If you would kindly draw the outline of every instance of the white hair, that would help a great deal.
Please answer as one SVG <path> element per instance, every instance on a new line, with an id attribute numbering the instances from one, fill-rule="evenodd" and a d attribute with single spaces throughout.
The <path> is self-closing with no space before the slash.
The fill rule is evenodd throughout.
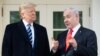
<path id="1" fill-rule="evenodd" d="M 63 11 L 69 10 L 69 9 L 77 16 L 79 16 L 79 10 L 76 8 L 67 8 Z"/>

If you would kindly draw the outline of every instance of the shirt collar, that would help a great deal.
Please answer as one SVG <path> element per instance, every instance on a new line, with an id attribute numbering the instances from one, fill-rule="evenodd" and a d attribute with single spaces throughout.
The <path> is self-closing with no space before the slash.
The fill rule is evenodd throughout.
<path id="1" fill-rule="evenodd" d="M 25 26 L 26 26 L 26 28 L 29 23 L 23 19 L 24 20 L 22 20 Z M 33 25 L 33 23 L 30 24 Z"/>
<path id="2" fill-rule="evenodd" d="M 73 31 L 77 32 L 78 30 L 81 26 L 79 23 L 78 25 L 75 25 L 77 26 L 73 28 Z"/>
<path id="3" fill-rule="evenodd" d="M 81 26 L 79 23 L 77 26 L 73 28 L 72 36 L 73 38 Z"/>

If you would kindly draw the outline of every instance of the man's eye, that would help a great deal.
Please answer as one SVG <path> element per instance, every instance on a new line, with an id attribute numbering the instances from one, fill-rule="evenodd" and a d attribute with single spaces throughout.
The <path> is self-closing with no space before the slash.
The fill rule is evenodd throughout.
<path id="1" fill-rule="evenodd" d="M 70 18 L 70 15 L 67 15 L 66 18 Z"/>
<path id="2" fill-rule="evenodd" d="M 70 18 L 72 16 L 68 15 L 63 18 Z"/>

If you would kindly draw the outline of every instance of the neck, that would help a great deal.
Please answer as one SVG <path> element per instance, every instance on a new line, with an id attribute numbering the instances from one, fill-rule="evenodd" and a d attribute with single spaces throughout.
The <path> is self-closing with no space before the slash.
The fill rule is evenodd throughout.
<path id="1" fill-rule="evenodd" d="M 32 23 L 34 22 L 31 20 L 24 20 L 31 24 Z"/>

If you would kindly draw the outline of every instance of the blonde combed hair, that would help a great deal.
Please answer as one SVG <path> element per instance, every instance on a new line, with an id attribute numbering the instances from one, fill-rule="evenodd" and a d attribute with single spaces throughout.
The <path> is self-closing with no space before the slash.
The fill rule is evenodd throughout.
<path id="1" fill-rule="evenodd" d="M 30 8 L 31 7 L 36 7 L 36 4 L 30 3 L 24 3 L 20 5 L 19 8 L 19 12 L 21 12 L 21 10 Z"/>

